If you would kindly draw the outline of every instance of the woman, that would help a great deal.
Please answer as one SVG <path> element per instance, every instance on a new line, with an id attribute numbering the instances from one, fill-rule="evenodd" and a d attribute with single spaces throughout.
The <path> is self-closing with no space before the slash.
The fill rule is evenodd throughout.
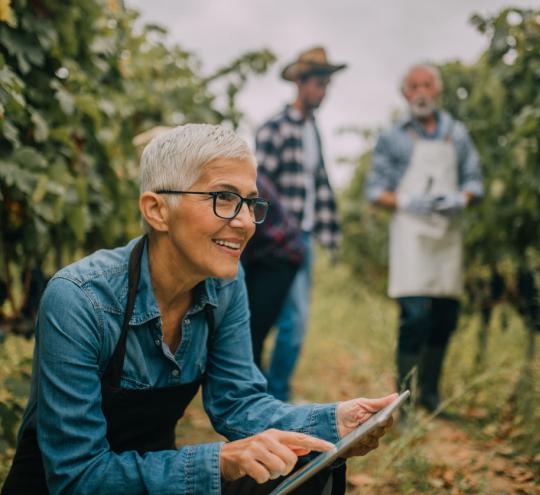
<path id="1" fill-rule="evenodd" d="M 21 427 L 16 455 L 2 494 L 179 494 L 268 493 L 296 464 L 299 456 L 315 451 L 322 451 L 394 398 L 361 399 L 335 404 L 294 407 L 277 401 L 265 393 L 265 381 L 252 360 L 247 299 L 238 259 L 258 223 L 263 221 L 269 204 L 257 197 L 255 160 L 244 142 L 232 132 L 217 126 L 187 124 L 157 137 L 146 148 L 141 159 L 141 193 L 139 203 L 146 235 L 116 250 L 101 250 L 58 272 L 49 283 L 43 297 L 38 318 L 31 394 Z M 232 441 L 174 447 L 174 427 L 201 384 L 205 408 L 216 430 Z M 333 471 L 327 470 L 306 486 L 307 493 L 319 493 Z M 361 454 L 376 446 L 379 432 L 356 449 Z"/>

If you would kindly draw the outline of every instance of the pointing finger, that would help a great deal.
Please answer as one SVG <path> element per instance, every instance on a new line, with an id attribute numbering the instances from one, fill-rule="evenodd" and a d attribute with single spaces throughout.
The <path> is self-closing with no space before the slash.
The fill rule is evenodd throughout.
<path id="1" fill-rule="evenodd" d="M 331 443 L 321 439 L 301 433 L 289 432 L 280 432 L 279 439 L 281 442 L 285 444 L 294 451 L 298 450 L 303 451 L 307 450 L 308 452 L 313 451 L 324 452 L 332 449 L 336 447 Z"/>

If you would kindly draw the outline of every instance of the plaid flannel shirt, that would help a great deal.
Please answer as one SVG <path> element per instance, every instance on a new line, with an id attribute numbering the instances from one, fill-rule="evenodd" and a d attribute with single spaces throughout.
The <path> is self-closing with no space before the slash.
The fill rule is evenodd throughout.
<path id="1" fill-rule="evenodd" d="M 242 254 L 242 261 L 246 266 L 250 264 L 269 257 L 282 259 L 294 264 L 300 264 L 304 256 L 304 247 L 301 233 L 291 215 L 282 207 L 278 194 L 272 182 L 264 175 L 257 175 L 257 185 L 259 196 L 270 201 L 270 207 L 265 221 L 257 226 L 254 235 L 247 245 Z"/>
<path id="2" fill-rule="evenodd" d="M 306 177 L 303 162 L 302 126 L 304 121 L 302 115 L 293 106 L 286 106 L 284 110 L 268 121 L 258 130 L 256 138 L 256 154 L 258 165 L 258 174 L 265 175 L 272 181 L 279 193 L 282 205 L 288 210 L 297 221 L 299 230 L 302 221 L 306 191 Z M 341 234 L 335 198 L 327 176 L 324 164 L 319 133 L 315 124 L 319 148 L 320 161 L 315 174 L 315 187 L 316 191 L 315 208 L 315 224 L 313 230 L 316 239 L 324 246 L 333 251 L 337 250 L 341 241 Z"/>

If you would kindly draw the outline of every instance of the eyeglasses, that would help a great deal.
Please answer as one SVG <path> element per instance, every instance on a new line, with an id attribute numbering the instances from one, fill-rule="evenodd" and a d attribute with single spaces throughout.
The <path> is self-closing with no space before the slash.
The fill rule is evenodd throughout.
<path id="1" fill-rule="evenodd" d="M 246 203 L 252 219 L 255 224 L 260 224 L 264 222 L 270 205 L 269 201 L 259 197 L 251 198 L 246 198 L 234 192 L 228 191 L 204 192 L 192 191 L 158 190 L 155 194 L 182 194 L 205 195 L 211 196 L 213 200 L 213 211 L 215 215 L 221 218 L 230 220 L 236 217 L 239 213 L 244 203 Z"/>

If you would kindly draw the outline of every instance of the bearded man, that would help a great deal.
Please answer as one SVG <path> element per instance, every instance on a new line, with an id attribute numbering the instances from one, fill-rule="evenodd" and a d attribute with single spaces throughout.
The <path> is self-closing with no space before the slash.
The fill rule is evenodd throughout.
<path id="1" fill-rule="evenodd" d="M 400 309 L 399 332 L 397 351 L 398 386 L 410 386 L 411 370 L 418 366 L 419 402 L 430 411 L 436 410 L 440 404 L 438 384 L 444 357 L 450 336 L 457 326 L 460 297 L 462 293 L 462 232 L 460 218 L 463 211 L 484 193 L 478 155 L 464 125 L 437 107 L 443 86 L 439 70 L 430 65 L 420 64 L 409 69 L 402 81 L 401 91 L 408 104 L 410 114 L 379 136 L 373 155 L 372 162 L 366 185 L 367 196 L 373 204 L 393 211 L 390 232 L 388 293 L 391 298 L 396 298 Z"/>

